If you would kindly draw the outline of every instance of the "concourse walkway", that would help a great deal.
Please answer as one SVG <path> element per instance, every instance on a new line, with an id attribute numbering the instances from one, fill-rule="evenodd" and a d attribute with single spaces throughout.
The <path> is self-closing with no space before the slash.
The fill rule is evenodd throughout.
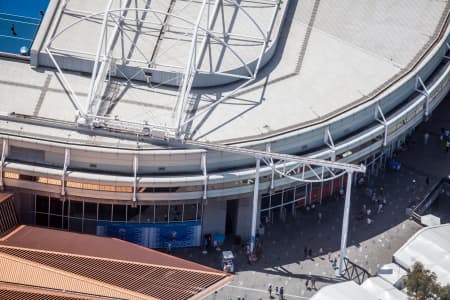
<path id="1" fill-rule="evenodd" d="M 450 128 L 450 94 L 435 112 L 429 120 L 418 127 L 408 141 L 407 147 L 395 157 L 402 163 L 401 169 L 397 171 L 387 169 L 376 177 L 371 177 L 367 184 L 353 186 L 351 209 L 350 229 L 348 237 L 348 256 L 350 260 L 374 274 L 380 266 L 392 261 L 392 254 L 423 226 L 408 219 L 406 209 L 421 200 L 439 179 L 450 174 L 450 153 L 446 152 L 439 139 L 441 128 Z M 235 246 L 229 241 L 223 246 L 224 250 L 234 249 L 236 257 L 236 276 L 233 282 L 212 294 L 205 299 L 238 299 L 270 299 L 267 288 L 270 283 L 273 288 L 283 286 L 285 299 L 308 299 L 317 291 L 305 287 L 306 280 L 312 275 L 316 278 L 316 288 L 341 281 L 328 259 L 328 253 L 333 258 L 338 256 L 340 243 L 343 207 L 343 200 L 332 200 L 308 212 L 299 210 L 294 218 L 288 213 L 285 223 L 279 220 L 267 225 L 263 239 L 263 255 L 256 263 L 248 264 L 244 251 Z M 212 250 L 205 255 L 197 248 L 177 249 L 174 254 L 216 268 L 220 268 L 220 252 Z M 381 213 L 376 206 L 367 195 L 367 186 L 376 191 L 383 189 L 387 202 Z M 371 215 L 372 223 L 368 224 L 365 218 L 361 220 L 357 217 L 364 205 L 372 210 Z M 312 249 L 312 257 L 304 257 L 304 248 Z M 425 131 L 431 134 L 426 145 L 424 140 Z M 317 220 L 319 211 L 322 215 L 322 221 Z"/>

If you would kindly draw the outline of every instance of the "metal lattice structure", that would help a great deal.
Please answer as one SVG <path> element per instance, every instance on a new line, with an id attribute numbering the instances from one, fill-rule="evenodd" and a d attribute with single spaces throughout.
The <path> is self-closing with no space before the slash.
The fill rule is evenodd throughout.
<path id="1" fill-rule="evenodd" d="M 61 76 L 63 85 L 69 91 L 79 125 L 119 130 L 139 134 L 162 136 L 184 139 L 186 135 L 186 128 L 188 124 L 238 92 L 256 79 L 263 56 L 269 44 L 272 30 L 280 4 L 280 0 L 265 0 L 251 1 L 272 10 L 272 16 L 268 28 L 263 28 L 251 14 L 247 12 L 243 4 L 250 1 L 221 0 L 202 0 L 200 7 L 196 6 L 198 13 L 194 20 L 183 16 L 192 1 L 188 1 L 184 8 L 177 11 L 171 11 L 172 1 L 167 11 L 158 10 L 147 4 L 143 7 L 131 7 L 132 0 L 120 0 L 120 8 L 115 8 L 113 4 L 119 0 L 109 0 L 104 11 L 93 13 L 65 8 L 66 12 L 81 16 L 78 20 L 56 32 L 47 43 L 45 50 Z M 155 88 L 165 85 L 177 87 L 177 99 L 172 115 L 172 124 L 162 125 L 125 119 L 119 116 L 105 116 L 100 109 L 102 100 L 111 91 L 111 76 L 118 75 L 131 82 L 139 75 L 145 77 L 149 85 Z M 84 21 L 101 18 L 101 28 L 97 48 L 93 62 L 93 67 L 86 99 L 80 98 L 74 91 L 64 73 L 55 55 L 61 53 L 76 54 L 81 52 L 75 50 L 58 48 L 52 44 L 60 35 Z M 178 39 L 172 44 L 181 43 L 181 39 L 190 39 L 188 54 L 184 66 L 166 65 L 158 63 L 154 54 L 148 56 L 127 32 L 130 22 L 137 23 L 136 32 L 140 30 L 139 26 L 149 25 L 160 27 L 160 37 L 165 32 L 178 32 Z M 190 110 L 191 92 L 195 78 L 200 74 L 211 76 L 227 77 L 239 82 L 235 88 L 197 111 Z M 205 62 L 213 44 L 220 45 L 241 65 L 229 72 L 221 70 L 204 70 L 202 66 Z M 244 17 L 253 31 L 248 34 L 235 33 L 225 27 L 225 10 L 231 8 Z M 256 59 L 250 64 L 229 41 L 230 37 L 246 40 L 257 46 Z M 162 67 L 173 75 L 165 81 L 153 82 L 152 73 Z M 131 48 L 142 56 L 141 60 L 131 59 L 125 56 L 124 46 L 131 42 Z M 131 63 L 140 63 L 143 67 L 136 68 L 134 74 L 125 74 L 120 67 Z M 93 55 L 88 53 L 80 53 L 84 55 Z"/>
<path id="2" fill-rule="evenodd" d="M 269 7 L 272 11 L 271 18 L 267 28 L 263 28 L 254 17 L 245 10 L 243 3 L 249 1 L 223 0 L 203 0 L 197 4 L 197 14 L 194 20 L 184 16 L 184 10 L 173 11 L 173 0 L 166 11 L 159 10 L 146 3 L 145 7 L 131 7 L 132 0 L 120 0 L 118 9 L 115 0 L 109 0 L 104 11 L 92 13 L 65 8 L 67 12 L 81 16 L 77 21 L 70 24 L 54 34 L 46 44 L 45 50 L 61 76 L 62 82 L 69 93 L 74 106 L 74 112 L 79 126 L 124 131 L 133 134 L 149 136 L 158 139 L 169 140 L 184 147 L 192 147 L 253 157 L 256 161 L 251 232 L 251 251 L 254 250 L 256 227 L 261 161 L 271 170 L 271 189 L 275 176 L 284 177 L 292 181 L 307 183 L 328 181 L 347 174 L 347 188 L 341 246 L 341 258 L 346 257 L 345 252 L 349 217 L 350 195 L 353 172 L 365 172 L 365 167 L 337 162 L 334 154 L 329 161 L 270 152 L 270 146 L 264 151 L 192 141 L 186 138 L 189 123 L 205 114 L 250 84 L 256 79 L 265 53 L 270 43 L 271 34 L 280 4 L 280 0 L 259 0 L 250 2 Z M 120 116 L 109 116 L 104 113 L 103 102 L 115 87 L 111 78 L 119 75 L 130 83 L 138 76 L 145 77 L 148 85 L 153 88 L 169 85 L 176 88 L 176 104 L 172 112 L 172 124 L 163 126 L 151 123 L 124 119 Z M 92 58 L 93 66 L 86 98 L 81 98 L 75 93 L 58 62 L 56 53 L 77 53 L 73 50 L 58 48 L 52 44 L 60 35 L 82 22 L 94 19 L 102 22 L 95 55 Z M 145 53 L 127 31 L 130 22 L 136 24 L 136 32 L 140 34 L 140 26 L 147 24 L 160 28 L 159 37 L 164 33 L 176 31 L 180 33 L 174 43 L 182 43 L 181 39 L 189 39 L 189 48 L 184 66 L 160 65 L 154 53 L 150 56 Z M 199 109 L 193 111 L 191 92 L 196 79 L 199 74 L 209 76 L 228 77 L 237 82 L 231 90 Z M 239 66 L 233 73 L 220 70 L 205 70 L 202 66 L 210 53 L 214 43 L 219 45 L 237 59 Z M 231 7 L 245 17 L 254 31 L 248 34 L 236 34 L 225 27 L 225 6 Z M 252 42 L 258 49 L 256 59 L 250 63 L 227 41 L 232 36 Z M 203 198 L 207 198 L 208 179 L 206 153 L 203 154 L 201 164 L 204 180 L 204 193 Z M 151 72 L 156 72 L 163 66 L 171 75 L 166 81 L 155 82 Z M 125 55 L 126 40 L 132 48 L 142 56 L 142 60 L 133 60 Z M 134 177 L 133 194 L 133 201 L 137 202 L 136 195 L 138 158 L 134 155 L 133 166 Z M 136 67 L 133 74 L 126 74 L 122 69 L 130 63 L 140 64 L 144 67 Z M 66 151 L 62 183 L 64 178 L 71 155 Z M 325 137 L 325 142 L 333 150 L 334 144 L 330 132 Z M 341 259 L 339 270 L 343 270 L 343 260 Z M 188 0 L 185 10 L 193 2 Z M 64 197 L 64 184 L 61 192 Z M 223 26 L 216 26 L 221 21 Z M 88 56 L 93 54 L 81 53 Z"/>

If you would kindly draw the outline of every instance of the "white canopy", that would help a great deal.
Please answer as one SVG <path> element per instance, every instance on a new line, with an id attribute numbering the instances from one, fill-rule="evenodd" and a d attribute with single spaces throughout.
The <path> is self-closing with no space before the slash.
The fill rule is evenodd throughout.
<path id="1" fill-rule="evenodd" d="M 364 283 L 360 286 L 378 299 L 383 300 L 408 300 L 408 296 L 404 293 L 397 289 L 390 283 L 379 277 L 372 277 L 363 282 Z"/>
<path id="2" fill-rule="evenodd" d="M 401 289 L 404 285 L 403 281 L 406 277 L 407 273 L 406 270 L 401 267 L 397 264 L 393 263 L 388 263 L 390 264 L 383 265 L 377 272 L 377 276 L 385 280 L 396 287 Z"/>
<path id="3" fill-rule="evenodd" d="M 437 275 L 437 280 L 440 284 L 445 285 L 450 284 L 450 224 L 446 224 L 423 228 L 408 240 L 398 251 L 394 253 L 394 261 L 404 268 L 410 270 L 414 264 L 417 261 L 423 264 L 425 268 L 433 272 Z"/>
<path id="4" fill-rule="evenodd" d="M 360 299 L 369 300 L 380 300 L 353 281 L 348 281 L 341 283 L 335 284 L 324 287 L 317 292 L 310 300 L 362 300 Z"/>

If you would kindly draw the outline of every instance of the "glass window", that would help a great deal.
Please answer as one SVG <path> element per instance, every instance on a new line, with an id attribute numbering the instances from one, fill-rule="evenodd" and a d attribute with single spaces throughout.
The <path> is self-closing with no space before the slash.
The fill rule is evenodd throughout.
<path id="1" fill-rule="evenodd" d="M 141 208 L 141 223 L 153 223 L 154 221 L 154 205 L 142 205 Z"/>
<path id="2" fill-rule="evenodd" d="M 84 222 L 83 227 L 83 232 L 86 233 L 92 234 L 96 234 L 96 226 L 97 222 L 94 220 L 90 220 L 84 219 L 83 222 Z"/>
<path id="3" fill-rule="evenodd" d="M 130 204 L 127 208 L 127 222 L 131 222 L 138 223 L 139 221 L 139 206 L 133 207 Z"/>
<path id="4" fill-rule="evenodd" d="M 281 205 L 282 194 L 283 193 L 279 192 L 275 194 L 272 194 L 271 199 L 271 207 L 275 207 L 279 205 Z"/>
<path id="5" fill-rule="evenodd" d="M 270 207 L 270 196 L 267 194 L 262 196 L 261 205 L 261 210 L 266 209 Z"/>
<path id="6" fill-rule="evenodd" d="M 182 221 L 183 205 L 170 205 L 169 217 L 169 221 L 172 222 L 177 222 Z"/>
<path id="7" fill-rule="evenodd" d="M 63 207 L 61 200 L 57 198 L 50 198 L 50 212 L 51 214 L 60 215 L 62 214 L 62 205 Z"/>
<path id="8" fill-rule="evenodd" d="M 84 202 L 84 218 L 86 219 L 97 220 L 97 203 L 94 203 Z"/>
<path id="9" fill-rule="evenodd" d="M 196 220 L 197 216 L 196 217 L 197 209 L 197 203 L 193 203 L 191 204 L 184 204 L 183 221 L 191 221 Z"/>
<path id="10" fill-rule="evenodd" d="M 156 205 L 155 208 L 155 222 L 159 223 L 164 222 L 168 222 L 168 206 L 166 205 Z"/>
<path id="11" fill-rule="evenodd" d="M 113 210 L 113 221 L 125 221 L 126 219 L 126 206 L 124 205 L 114 205 Z"/>
<path id="12" fill-rule="evenodd" d="M 79 201 L 76 201 L 70 200 L 70 216 L 73 217 L 81 218 L 82 217 L 83 209 L 83 203 Z"/>
<path id="13" fill-rule="evenodd" d="M 293 189 L 289 189 L 291 190 L 285 191 L 283 201 L 283 203 L 288 203 L 293 201 L 294 200 L 293 197 Z"/>
<path id="14" fill-rule="evenodd" d="M 61 229 L 62 227 L 62 216 L 50 215 L 50 220 L 49 227 L 51 227 Z"/>
<path id="15" fill-rule="evenodd" d="M 38 213 L 36 213 L 36 225 L 39 226 L 43 226 L 47 227 L 48 225 L 48 214 Z"/>
<path id="16" fill-rule="evenodd" d="M 37 195 L 36 198 L 36 211 L 39 212 L 48 213 L 49 211 L 49 197 L 45 196 L 41 196 Z"/>
<path id="17" fill-rule="evenodd" d="M 61 204 L 63 205 L 63 214 L 64 216 L 68 216 L 68 213 L 69 201 L 65 201 Z"/>
<path id="18" fill-rule="evenodd" d="M 74 218 L 69 218 L 69 231 L 78 232 L 82 232 L 82 219 Z"/>
<path id="19" fill-rule="evenodd" d="M 111 221 L 112 204 L 99 204 L 98 209 L 98 215 L 99 220 L 107 221 Z"/>

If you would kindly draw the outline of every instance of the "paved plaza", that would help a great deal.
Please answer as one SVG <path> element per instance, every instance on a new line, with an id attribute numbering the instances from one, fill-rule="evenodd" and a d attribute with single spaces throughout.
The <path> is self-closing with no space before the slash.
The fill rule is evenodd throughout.
<path id="1" fill-rule="evenodd" d="M 403 164 L 399 171 L 388 170 L 370 178 L 368 184 L 353 186 L 348 241 L 348 258 L 374 275 L 381 265 L 391 262 L 393 254 L 409 238 L 422 227 L 407 217 L 406 209 L 421 200 L 442 177 L 450 174 L 450 154 L 445 151 L 439 139 L 441 128 L 450 128 L 450 95 L 444 101 L 429 120 L 418 127 L 409 141 L 405 150 L 398 153 L 397 159 Z M 234 281 L 214 294 L 210 295 L 205 299 L 270 299 L 267 288 L 271 283 L 274 288 L 284 286 L 284 299 L 308 299 L 313 296 L 316 290 L 306 288 L 305 282 L 312 274 L 316 279 L 316 286 L 318 290 L 326 285 L 341 281 L 327 258 L 331 252 L 331 258 L 338 257 L 342 224 L 343 200 L 329 200 L 310 212 L 298 210 L 296 216 L 288 214 L 285 223 L 278 219 L 267 226 L 263 238 L 263 254 L 257 262 L 249 264 L 243 251 L 229 241 L 223 246 L 225 250 L 232 249 L 236 256 L 236 272 Z M 203 255 L 199 249 L 177 249 L 173 254 L 220 269 L 220 252 L 212 250 Z M 384 189 L 387 202 L 382 212 L 377 213 L 377 208 L 371 202 L 366 193 L 367 187 L 378 190 Z M 363 206 L 371 207 L 373 223 L 369 225 L 365 219 L 359 221 L 357 217 Z M 312 248 L 313 256 L 304 258 L 304 247 Z M 425 145 L 424 132 L 431 134 L 428 141 Z M 318 212 L 322 213 L 322 221 L 318 223 Z"/>

